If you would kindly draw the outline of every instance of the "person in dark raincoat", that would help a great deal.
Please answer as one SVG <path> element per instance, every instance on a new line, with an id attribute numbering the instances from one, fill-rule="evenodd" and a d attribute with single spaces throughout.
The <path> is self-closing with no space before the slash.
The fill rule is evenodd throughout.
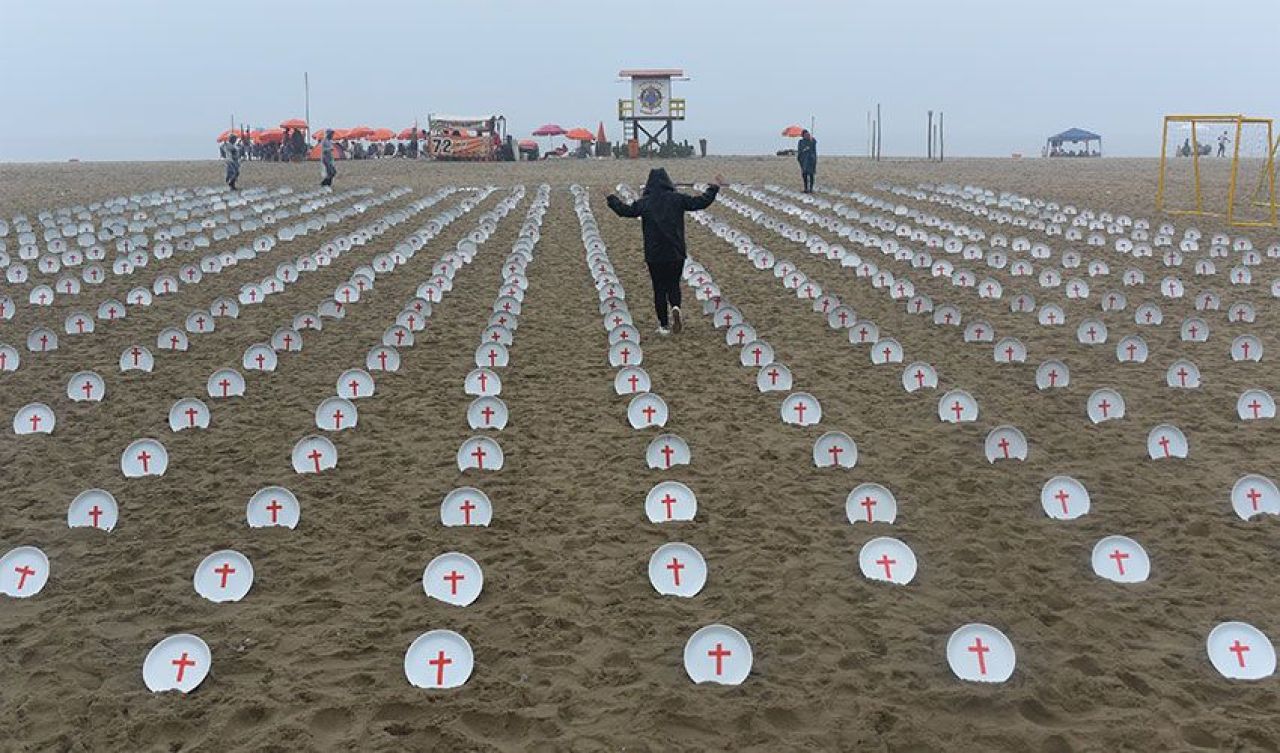
<path id="1" fill-rule="evenodd" d="M 611 193 L 607 198 L 608 207 L 620 217 L 641 217 L 645 260 L 652 281 L 659 334 L 679 333 L 683 326 L 681 311 L 681 279 L 687 253 L 684 228 L 684 212 L 703 210 L 714 201 L 724 179 L 717 174 L 715 181 L 699 196 L 691 196 L 678 192 L 664 167 L 651 170 L 640 198 L 630 205 Z"/>
<path id="2" fill-rule="evenodd" d="M 797 159 L 801 169 L 804 193 L 813 193 L 814 181 L 816 173 L 817 158 L 816 140 L 807 129 L 802 131 L 797 147 Z"/>

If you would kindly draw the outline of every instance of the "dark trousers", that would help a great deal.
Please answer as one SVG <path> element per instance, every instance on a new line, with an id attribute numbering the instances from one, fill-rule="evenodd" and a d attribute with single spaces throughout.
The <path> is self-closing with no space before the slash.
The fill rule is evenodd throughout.
<path id="1" fill-rule="evenodd" d="M 804 192 L 811 193 L 814 187 L 815 172 L 802 170 L 802 178 L 804 186 Z"/>
<path id="2" fill-rule="evenodd" d="M 336 169 L 332 161 L 327 160 L 323 162 L 323 166 L 325 174 L 320 185 L 324 186 L 328 186 L 332 185 L 332 181 L 337 173 Z"/>
<path id="3" fill-rule="evenodd" d="M 669 325 L 668 306 L 679 307 L 681 303 L 681 276 L 684 264 L 683 260 L 668 262 L 647 263 L 654 293 L 656 315 L 660 326 L 666 329 Z"/>

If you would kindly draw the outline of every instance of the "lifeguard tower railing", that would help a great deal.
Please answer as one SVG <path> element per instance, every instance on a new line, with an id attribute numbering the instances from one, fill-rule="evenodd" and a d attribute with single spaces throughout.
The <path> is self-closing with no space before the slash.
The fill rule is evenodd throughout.
<path id="1" fill-rule="evenodd" d="M 682 98 L 672 98 L 670 102 L 669 115 L 659 116 L 639 116 L 640 119 L 665 120 L 685 120 L 686 100 Z M 638 119 L 634 112 L 633 101 L 629 99 L 618 99 L 618 120 L 625 120 Z"/>

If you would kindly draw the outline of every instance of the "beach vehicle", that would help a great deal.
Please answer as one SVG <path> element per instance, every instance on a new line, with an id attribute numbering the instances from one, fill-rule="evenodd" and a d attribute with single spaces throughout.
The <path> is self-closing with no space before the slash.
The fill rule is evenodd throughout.
<path id="1" fill-rule="evenodd" d="M 510 138 L 507 134 L 505 117 L 498 115 L 478 116 L 474 117 L 443 115 L 429 115 L 428 122 L 427 155 L 436 160 L 469 161 L 509 161 L 514 159 L 514 148 Z"/>

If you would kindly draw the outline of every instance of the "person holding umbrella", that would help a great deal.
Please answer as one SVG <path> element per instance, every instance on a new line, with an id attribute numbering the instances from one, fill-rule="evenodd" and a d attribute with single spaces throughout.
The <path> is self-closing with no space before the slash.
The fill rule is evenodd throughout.
<path id="1" fill-rule="evenodd" d="M 804 193 L 813 193 L 817 161 L 816 140 L 807 129 L 803 129 L 797 147 L 797 159 L 801 169 Z"/>
<path id="2" fill-rule="evenodd" d="M 610 192 L 606 199 L 609 208 L 620 217 L 641 217 L 644 243 L 644 254 L 653 288 L 659 335 L 664 336 L 682 331 L 681 296 L 681 277 L 687 255 L 685 239 L 684 212 L 703 210 L 713 203 L 724 180 L 719 174 L 700 196 L 691 196 L 679 192 L 664 168 L 651 169 L 640 199 L 628 204 Z"/>

